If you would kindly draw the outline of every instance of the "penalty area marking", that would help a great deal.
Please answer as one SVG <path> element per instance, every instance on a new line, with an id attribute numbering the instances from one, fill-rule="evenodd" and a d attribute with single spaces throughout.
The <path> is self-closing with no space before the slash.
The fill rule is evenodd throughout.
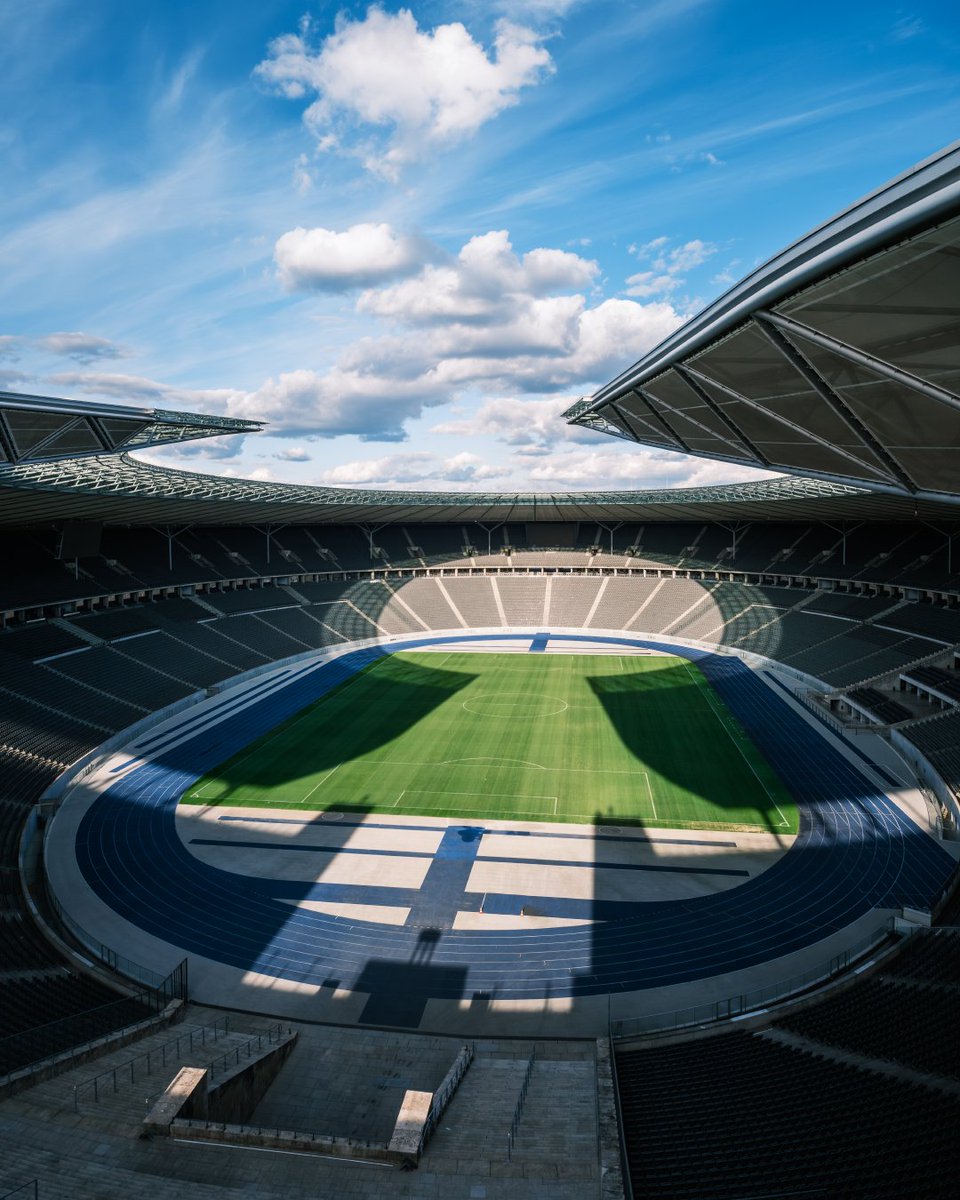
<path id="1" fill-rule="evenodd" d="M 525 803 L 539 801 L 546 801 L 552 804 L 552 812 L 547 809 L 547 815 L 557 815 L 559 797 L 555 795 L 537 795 L 521 796 L 509 793 L 468 792 L 422 789 L 404 789 L 391 807 L 395 808 L 404 795 L 412 796 L 431 795 L 445 797 L 478 797 L 485 800 L 498 799 L 506 799 Z M 544 810 L 536 808 L 532 810 L 522 809 L 513 809 L 512 812 L 521 812 L 530 815 L 543 815 Z M 479 812 L 486 812 L 489 816 L 489 806 L 483 809 L 471 809 L 462 811 Z M 454 806 L 460 808 L 459 803 Z"/>

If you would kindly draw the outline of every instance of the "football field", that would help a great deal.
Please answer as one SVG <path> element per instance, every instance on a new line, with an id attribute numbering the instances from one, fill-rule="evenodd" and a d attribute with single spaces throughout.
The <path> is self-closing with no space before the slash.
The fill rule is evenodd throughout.
<path id="1" fill-rule="evenodd" d="M 653 827 L 762 829 L 795 834 L 798 813 L 782 782 L 694 664 L 672 656 L 450 653 L 399 652 L 380 659 L 225 762 L 184 791 L 183 802 L 190 804 L 440 816 L 457 818 L 644 825 Z"/>

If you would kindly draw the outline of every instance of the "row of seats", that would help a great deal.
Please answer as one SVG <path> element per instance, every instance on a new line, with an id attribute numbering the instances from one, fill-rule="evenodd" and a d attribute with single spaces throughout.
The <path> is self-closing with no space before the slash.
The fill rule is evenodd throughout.
<path id="1" fill-rule="evenodd" d="M 876 717 L 878 721 L 884 724 L 892 724 L 912 718 L 914 715 L 912 711 L 894 699 L 888 694 L 871 687 L 852 688 L 848 693 L 849 698 L 867 710 Z"/>
<path id="2" fill-rule="evenodd" d="M 528 554 L 550 567 L 570 560 L 625 563 L 628 548 L 636 551 L 629 561 L 710 569 L 725 568 L 954 590 L 956 582 L 944 535 L 921 524 L 859 526 L 844 536 L 829 526 L 769 523 L 746 525 L 738 532 L 735 555 L 730 531 L 724 526 L 692 523 L 622 524 L 611 534 L 587 522 L 566 528 L 566 551 L 538 550 L 547 538 L 561 538 L 555 526 L 542 533 L 536 525 L 508 524 L 496 529 L 490 555 L 486 555 L 487 534 L 475 525 L 386 526 L 375 533 L 373 556 L 367 532 L 355 526 L 290 526 L 269 536 L 250 527 L 196 528 L 177 531 L 170 537 L 156 529 L 105 528 L 99 555 L 74 562 L 57 559 L 59 536 L 55 531 L 7 532 L 0 539 L 6 561 L 18 562 L 18 574 L 4 583 L 4 605 L 41 605 L 83 596 L 179 585 L 205 579 L 218 580 L 337 569 L 356 570 L 385 565 L 404 566 L 462 560 L 462 546 L 471 543 L 485 550 L 474 562 L 503 563 L 502 545 L 515 547 L 514 559 Z M 600 556 L 589 553 L 594 546 L 604 547 Z M 848 615 L 861 616 L 855 605 Z M 933 634 L 928 628 L 913 631 Z"/>
<path id="3" fill-rule="evenodd" d="M 0 1004 L 2 1008 L 0 1047 L 0 1076 L 147 1017 L 153 1012 L 149 1006 L 134 998 L 123 998 L 110 988 L 87 977 L 65 972 L 40 978 L 4 980 L 0 989 Z"/>
<path id="4" fill-rule="evenodd" d="M 865 1200 L 954 1194 L 955 1166 L 943 1138 L 960 1117 L 960 1098 L 828 1060 L 747 1032 L 733 1032 L 663 1046 L 619 1051 L 616 1057 L 625 1144 L 634 1195 L 673 1200 L 740 1200 L 744 1197 L 791 1196 L 840 1196 Z"/>

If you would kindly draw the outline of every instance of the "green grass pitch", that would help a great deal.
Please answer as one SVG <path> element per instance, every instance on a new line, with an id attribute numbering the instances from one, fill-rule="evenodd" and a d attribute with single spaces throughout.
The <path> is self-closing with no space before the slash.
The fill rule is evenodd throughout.
<path id="1" fill-rule="evenodd" d="M 444 816 L 474 821 L 486 818 L 677 827 L 761 829 L 794 834 L 798 813 L 782 782 L 693 663 L 667 656 L 448 653 L 428 651 L 385 656 L 188 787 L 182 799 L 189 804 Z"/>

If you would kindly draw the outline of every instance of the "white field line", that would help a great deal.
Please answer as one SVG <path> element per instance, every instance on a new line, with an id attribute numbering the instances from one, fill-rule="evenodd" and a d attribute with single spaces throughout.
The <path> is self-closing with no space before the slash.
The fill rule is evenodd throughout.
<path id="1" fill-rule="evenodd" d="M 392 767 L 399 766 L 422 768 L 431 768 L 457 766 L 477 761 L 514 767 L 522 762 L 522 760 L 500 759 L 486 759 L 446 760 L 438 762 L 416 762 L 390 759 L 381 761 L 379 765 Z M 545 766 L 534 763 L 524 764 L 525 769 L 566 773 L 586 773 L 599 776 L 608 775 L 626 775 L 631 776 L 648 774 L 640 770 L 605 770 L 581 767 Z M 483 768 L 474 767 L 475 771 Z"/>
<path id="2" fill-rule="evenodd" d="M 259 753 L 275 737 L 287 732 L 316 711 L 318 707 L 327 701 L 334 693 L 329 692 L 311 705 L 292 722 L 284 725 L 282 731 L 278 730 L 266 743 L 256 745 L 234 763 L 234 767 L 238 766 L 249 758 L 255 753 Z M 201 793 L 214 783 L 222 779 L 223 775 L 216 775 L 199 790 L 191 794 L 191 799 L 200 798 Z M 339 688 L 335 689 L 338 695 L 352 685 L 363 676 L 364 672 L 360 671 Z"/>
<path id="3" fill-rule="evenodd" d="M 658 816 L 655 804 L 651 780 L 648 772 L 642 772 L 646 781 L 653 817 L 655 820 L 659 819 Z"/>
<path id="4" fill-rule="evenodd" d="M 325 774 L 303 798 L 299 803 L 304 805 L 310 797 L 338 770 L 342 763 L 338 763 Z"/>
<path id="5" fill-rule="evenodd" d="M 535 794 L 523 796 L 511 793 L 472 792 L 462 791 L 450 791 L 443 789 L 408 789 L 413 794 L 431 794 L 447 796 L 473 796 L 514 799 L 522 800 L 531 799 L 553 801 L 555 805 L 558 799 L 557 795 L 539 795 Z"/>
<path id="6" fill-rule="evenodd" d="M 705 693 L 707 701 L 719 723 L 735 746 L 747 764 L 781 817 L 780 825 L 785 827 L 789 824 L 785 816 L 776 803 L 766 784 L 761 778 L 740 744 L 715 706 L 710 690 L 711 685 L 705 680 L 706 688 L 701 685 L 698 678 L 690 669 L 689 663 L 684 661 L 685 669 L 697 688 Z"/>

